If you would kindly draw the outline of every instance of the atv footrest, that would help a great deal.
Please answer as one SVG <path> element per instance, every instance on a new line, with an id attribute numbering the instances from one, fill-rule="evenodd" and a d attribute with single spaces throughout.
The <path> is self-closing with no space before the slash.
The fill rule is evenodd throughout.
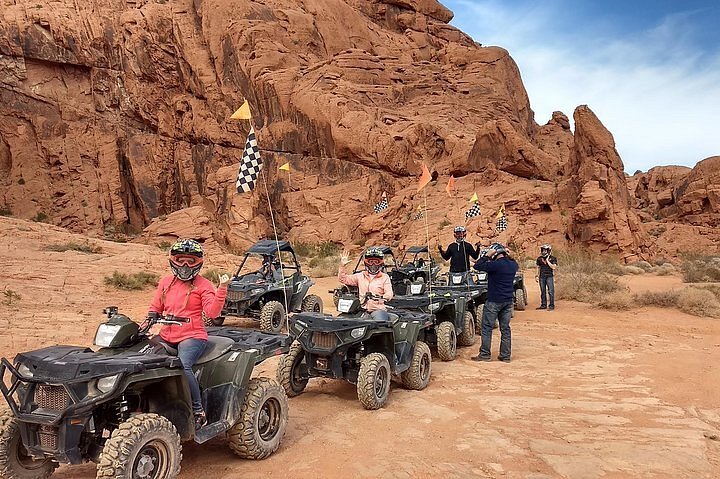
<path id="1" fill-rule="evenodd" d="M 208 424 L 195 432 L 194 440 L 199 444 L 201 444 L 207 441 L 228 430 L 231 425 L 227 422 L 223 420 Z"/>

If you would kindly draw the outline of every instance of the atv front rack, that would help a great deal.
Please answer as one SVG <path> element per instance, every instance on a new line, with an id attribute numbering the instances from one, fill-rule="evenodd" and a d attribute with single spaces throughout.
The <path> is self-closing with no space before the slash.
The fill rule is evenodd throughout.
<path id="1" fill-rule="evenodd" d="M 284 354 L 288 352 L 293 339 L 286 334 L 270 333 L 255 330 L 224 327 L 206 327 L 209 336 L 225 337 L 231 339 L 236 343 L 230 348 L 234 351 L 241 351 L 245 352 L 255 350 L 258 352 L 256 363 L 257 364 L 272 356 Z"/>

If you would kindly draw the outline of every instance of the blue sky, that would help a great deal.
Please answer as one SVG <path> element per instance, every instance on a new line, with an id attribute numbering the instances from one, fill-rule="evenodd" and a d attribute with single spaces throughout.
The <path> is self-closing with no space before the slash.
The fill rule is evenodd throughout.
<path id="1" fill-rule="evenodd" d="M 506 48 L 519 66 L 538 124 L 545 124 L 556 109 L 571 117 L 576 105 L 588 104 L 613 135 L 626 169 L 630 174 L 639 169 L 645 171 L 653 166 L 674 164 L 691 166 L 709 156 L 720 155 L 720 0 L 608 0 L 604 1 L 570 0 L 439 0 L 456 14 L 451 23 L 484 45 L 496 45 Z"/>

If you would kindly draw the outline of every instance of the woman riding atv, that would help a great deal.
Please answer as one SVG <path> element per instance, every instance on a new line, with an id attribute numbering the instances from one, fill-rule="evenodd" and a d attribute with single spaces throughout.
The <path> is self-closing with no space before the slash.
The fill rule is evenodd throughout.
<path id="1" fill-rule="evenodd" d="M 164 325 L 158 334 L 162 340 L 176 348 L 190 389 L 196 430 L 204 426 L 207 422 L 201 399 L 200 387 L 197 379 L 193 373 L 192 367 L 205 350 L 208 336 L 203 323 L 202 315 L 203 311 L 208 317 L 215 318 L 221 313 L 226 298 L 229 279 L 227 275 L 220 275 L 220 282 L 217 292 L 211 282 L 198 274 L 202 267 L 204 254 L 202 246 L 196 241 L 187 239 L 177 241 L 170 249 L 169 262 L 172 274 L 161 279 L 149 308 L 149 313 L 170 314 L 179 318 L 189 318 L 186 323 L 179 325 Z"/>
<path id="2" fill-rule="evenodd" d="M 341 257 L 338 275 L 338 280 L 343 284 L 350 286 L 358 286 L 360 301 L 365 300 L 362 307 L 371 315 L 373 319 L 388 320 L 389 316 L 386 310 L 385 302 L 393 299 L 393 292 L 390 277 L 382 270 L 384 266 L 384 253 L 380 248 L 370 247 L 365 251 L 363 259 L 365 270 L 354 274 L 348 274 L 343 270 L 350 261 L 348 252 L 344 251 Z M 384 299 L 382 300 L 366 299 L 368 292 Z"/>

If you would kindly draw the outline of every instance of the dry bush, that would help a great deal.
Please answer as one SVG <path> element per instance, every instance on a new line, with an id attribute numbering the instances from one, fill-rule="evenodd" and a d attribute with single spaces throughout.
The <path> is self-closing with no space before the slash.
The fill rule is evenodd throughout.
<path id="1" fill-rule="evenodd" d="M 556 256 L 558 260 L 559 271 L 565 271 L 575 273 L 583 273 L 587 274 L 600 273 L 606 273 L 620 276 L 625 274 L 623 266 L 613 258 L 599 256 L 587 250 L 575 249 L 570 249 L 557 252 Z"/>
<path id="2" fill-rule="evenodd" d="M 641 268 L 646 272 L 651 270 L 652 266 L 649 262 L 642 260 L 632 264 L 631 266 L 633 266 Z"/>
<path id="3" fill-rule="evenodd" d="M 556 294 L 558 299 L 573 300 L 584 302 L 598 302 L 602 296 L 619 291 L 624 289 L 616 277 L 605 273 L 596 273 L 570 272 L 561 274 L 556 282 Z"/>
<path id="4" fill-rule="evenodd" d="M 720 303 L 714 294 L 710 291 L 706 289 L 701 289 L 692 287 L 688 287 L 681 291 L 678 298 L 677 305 L 680 310 L 693 315 L 704 317 L 711 317 L 716 318 L 720 317 Z"/>
<path id="5" fill-rule="evenodd" d="M 693 286 L 696 288 L 709 291 L 714 294 L 714 295 L 719 302 L 720 300 L 720 285 L 714 284 L 710 284 L 708 285 L 703 285 Z"/>
<path id="6" fill-rule="evenodd" d="M 688 283 L 711 282 L 716 282 L 720 281 L 720 257 L 696 255 L 683 255 L 684 259 L 681 268 L 683 275 L 683 281 Z"/>
<path id="7" fill-rule="evenodd" d="M 670 307 L 676 307 L 678 302 L 679 292 L 675 290 L 671 290 L 669 291 L 656 292 L 654 291 L 643 291 L 634 295 L 634 300 L 638 305 L 643 306 Z"/>
<path id="8" fill-rule="evenodd" d="M 339 263 L 339 256 L 327 256 L 325 257 L 316 257 L 311 259 L 308 264 L 309 268 L 308 275 L 311 277 L 329 277 L 337 275 Z"/>
<path id="9" fill-rule="evenodd" d="M 49 251 L 58 252 L 72 251 L 76 251 L 84 253 L 102 253 L 102 248 L 88 244 L 83 244 L 68 242 L 69 243 L 55 244 L 48 245 L 45 249 Z"/>
<path id="10" fill-rule="evenodd" d="M 214 268 L 210 268 L 203 271 L 201 275 L 216 285 L 219 283 L 219 276 L 223 274 L 228 274 L 223 271 Z"/>
<path id="11" fill-rule="evenodd" d="M 132 274 L 121 273 L 115 270 L 111 276 L 106 276 L 104 279 L 105 284 L 119 289 L 130 290 L 143 290 L 149 285 L 154 286 L 158 284 L 159 277 L 156 274 L 144 272 L 140 272 Z"/>
<path id="12" fill-rule="evenodd" d="M 661 265 L 656 267 L 655 267 L 650 271 L 654 272 L 657 276 L 668 276 L 674 274 L 676 271 L 676 269 L 672 263 L 665 263 Z"/>
<path id="13" fill-rule="evenodd" d="M 603 309 L 615 311 L 623 311 L 631 309 L 634 305 L 633 296 L 626 290 L 620 290 L 600 297 L 596 304 L 599 307 Z"/>
<path id="14" fill-rule="evenodd" d="M 646 271 L 644 269 L 633 265 L 622 266 L 623 271 L 627 274 L 638 275 L 642 274 Z"/>

